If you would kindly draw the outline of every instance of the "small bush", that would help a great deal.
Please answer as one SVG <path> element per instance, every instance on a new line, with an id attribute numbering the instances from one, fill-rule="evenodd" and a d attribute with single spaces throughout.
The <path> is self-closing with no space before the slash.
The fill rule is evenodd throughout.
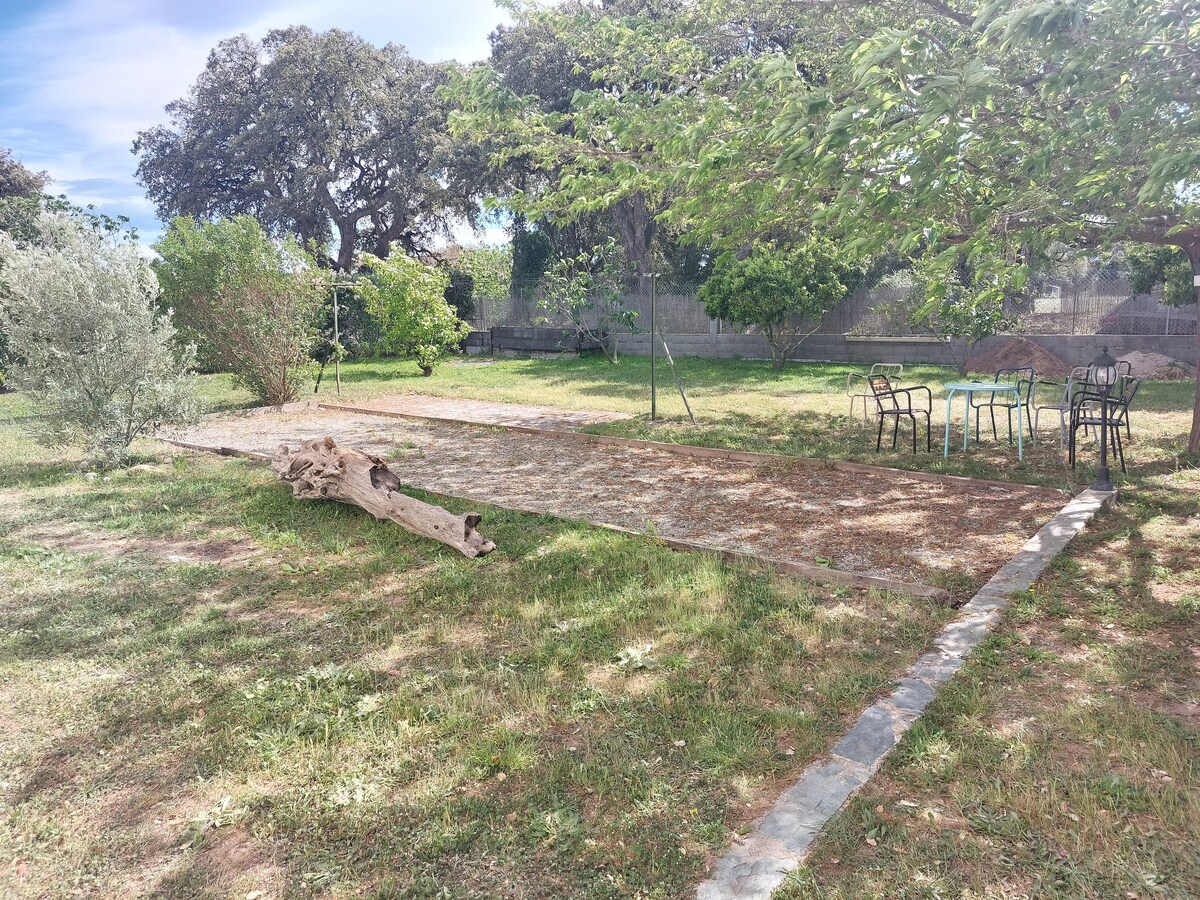
<path id="1" fill-rule="evenodd" d="M 10 352 L 18 361 L 12 379 L 35 398 L 39 412 L 35 430 L 40 439 L 51 446 L 80 445 L 99 463 L 110 465 L 125 463 L 132 440 L 162 424 L 187 422 L 197 415 L 193 378 L 189 373 L 193 348 L 178 348 L 170 318 L 157 311 L 158 283 L 152 270 L 132 243 L 121 243 L 60 213 L 43 213 L 37 221 L 40 240 L 20 247 L 11 236 L 0 232 L 0 321 L 7 332 Z"/>
<path id="2" fill-rule="evenodd" d="M 469 335 L 469 327 L 457 317 L 444 296 L 450 277 L 444 272 L 425 265 L 413 258 L 397 253 L 385 260 L 366 254 L 361 262 L 370 269 L 371 276 L 362 283 L 361 289 L 368 308 L 379 324 L 382 336 L 380 348 L 383 352 L 413 357 L 425 376 L 430 376 L 437 361 L 456 348 Z"/>
<path id="3" fill-rule="evenodd" d="M 771 347 L 773 367 L 781 369 L 799 345 L 819 328 L 825 314 L 841 302 L 862 271 L 858 260 L 844 260 L 831 242 L 811 235 L 804 243 L 785 248 L 770 244 L 757 244 L 746 258 L 740 259 L 727 252 L 718 259 L 711 277 L 700 290 L 699 296 L 710 318 L 724 319 L 740 326 L 758 326 Z"/>
<path id="4" fill-rule="evenodd" d="M 293 240 L 275 245 L 254 219 L 243 216 L 200 225 L 188 218 L 176 218 L 167 234 L 154 246 L 162 258 L 156 263 L 165 302 L 171 305 L 182 328 L 197 341 L 204 364 L 231 372 L 235 380 L 269 406 L 294 401 L 314 368 L 311 353 L 320 337 L 318 323 L 321 308 L 331 300 L 332 279 Z"/>

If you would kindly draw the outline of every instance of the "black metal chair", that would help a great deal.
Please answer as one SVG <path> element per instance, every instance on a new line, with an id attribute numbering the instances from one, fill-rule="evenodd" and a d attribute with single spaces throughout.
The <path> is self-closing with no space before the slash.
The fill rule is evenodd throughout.
<path id="1" fill-rule="evenodd" d="M 867 377 L 876 404 L 879 420 L 876 451 L 880 451 L 885 417 L 891 416 L 893 420 L 892 449 L 896 447 L 900 417 L 908 417 L 912 425 L 912 451 L 915 455 L 917 449 L 917 424 L 919 416 L 923 416 L 926 422 L 927 442 L 927 452 L 931 452 L 930 415 L 932 404 L 931 390 L 926 386 L 916 386 L 908 388 L 894 388 L 886 375 L 877 374 Z M 923 409 L 913 405 L 913 392 L 925 391 L 929 406 Z"/>
<path id="2" fill-rule="evenodd" d="M 1123 451 L 1121 428 L 1125 427 L 1128 436 L 1129 409 L 1140 386 L 1142 380 L 1131 376 L 1122 376 L 1117 383 L 1119 393 L 1107 400 L 1107 425 L 1110 430 L 1111 444 L 1120 462 L 1122 473 L 1127 472 Z M 1076 463 L 1076 433 L 1079 428 L 1095 428 L 1097 435 L 1105 421 L 1102 417 L 1104 412 L 1101 393 L 1094 388 L 1078 392 L 1072 404 L 1069 450 L 1069 463 L 1074 470 Z"/>
<path id="3" fill-rule="evenodd" d="M 1018 427 L 1021 427 L 1019 410 L 1024 408 L 1031 434 L 1033 430 L 1032 404 L 1033 388 L 1037 380 L 1033 367 L 1015 367 L 996 370 L 993 383 L 999 384 L 1003 381 L 1016 380 L 1018 390 L 1016 397 L 992 395 L 987 395 L 987 399 L 976 400 L 973 396 L 971 402 L 976 411 L 975 420 L 975 436 L 977 443 L 980 439 L 980 412 L 984 407 L 989 409 L 993 432 L 993 439 L 998 441 L 998 432 L 995 414 L 997 408 L 1006 409 L 1008 424 L 1008 443 L 1013 444 L 1012 417 L 1013 410 L 1018 410 Z"/>

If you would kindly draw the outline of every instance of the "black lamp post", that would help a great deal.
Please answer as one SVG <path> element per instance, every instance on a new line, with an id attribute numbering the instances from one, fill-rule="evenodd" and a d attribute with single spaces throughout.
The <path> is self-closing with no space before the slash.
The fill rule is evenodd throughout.
<path id="1" fill-rule="evenodd" d="M 1116 489 L 1111 481 L 1107 455 L 1108 411 L 1108 400 L 1109 392 L 1117 377 L 1116 360 L 1108 354 L 1108 346 L 1104 346 L 1101 353 L 1089 364 L 1089 381 L 1097 390 L 1101 404 L 1100 425 L 1100 462 L 1096 480 L 1091 486 L 1092 490 L 1110 492 Z"/>

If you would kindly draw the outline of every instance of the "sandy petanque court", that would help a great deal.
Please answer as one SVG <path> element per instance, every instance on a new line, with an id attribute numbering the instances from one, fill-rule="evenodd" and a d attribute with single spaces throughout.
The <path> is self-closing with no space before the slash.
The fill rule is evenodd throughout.
<path id="1" fill-rule="evenodd" d="M 572 414 L 472 401 L 463 410 L 474 422 L 455 421 L 458 401 L 398 397 L 370 403 L 389 416 L 345 409 L 319 409 L 212 417 L 195 426 L 163 436 L 192 444 L 271 454 L 283 443 L 294 449 L 307 439 L 326 437 L 384 458 L 404 483 L 420 489 L 479 502 L 652 533 L 660 537 L 912 583 L 960 585 L 960 590 L 983 583 L 1064 503 L 1065 494 L 963 479 L 936 481 L 869 467 L 846 471 L 813 463 L 697 456 L 655 448 L 586 440 L 563 430 L 603 418 L 603 414 Z M 551 420 L 546 430 L 535 433 L 496 425 L 518 424 L 524 429 L 542 426 L 542 417 Z M 399 413 L 435 418 L 400 418 Z"/>

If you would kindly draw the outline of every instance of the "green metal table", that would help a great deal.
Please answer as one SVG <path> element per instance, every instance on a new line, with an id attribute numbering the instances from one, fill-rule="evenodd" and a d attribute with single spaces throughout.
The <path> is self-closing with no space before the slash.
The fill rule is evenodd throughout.
<path id="1" fill-rule="evenodd" d="M 947 391 L 946 402 L 946 418 L 944 442 L 944 458 L 948 458 L 950 439 L 950 425 L 952 414 L 952 400 L 956 393 L 965 394 L 963 440 L 963 450 L 967 452 L 970 428 L 971 397 L 976 393 L 1011 394 L 1016 402 L 1020 400 L 1019 385 L 1001 382 L 957 382 L 943 385 Z M 1018 414 L 1017 439 L 1019 460 L 1023 461 L 1023 424 Z"/>

